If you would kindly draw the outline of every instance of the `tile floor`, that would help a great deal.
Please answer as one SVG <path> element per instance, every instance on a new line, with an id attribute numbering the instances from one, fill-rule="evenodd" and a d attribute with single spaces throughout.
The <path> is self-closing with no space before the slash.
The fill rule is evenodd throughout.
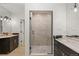
<path id="1" fill-rule="evenodd" d="M 21 46 L 17 48 L 10 53 L 8 54 L 0 54 L 0 56 L 25 56 L 25 47 L 23 46 Z"/>
<path id="2" fill-rule="evenodd" d="M 36 55 L 36 56 L 40 55 L 38 56 L 45 55 L 53 55 L 49 53 L 51 53 L 51 47 L 49 46 L 32 46 L 31 55 Z"/>

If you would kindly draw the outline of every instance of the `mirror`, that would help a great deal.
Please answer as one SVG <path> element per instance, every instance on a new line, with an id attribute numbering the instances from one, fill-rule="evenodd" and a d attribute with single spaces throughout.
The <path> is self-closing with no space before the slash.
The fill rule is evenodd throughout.
<path id="1" fill-rule="evenodd" d="M 2 6 L 0 6 L 0 15 L 2 18 L 0 20 L 0 33 L 7 32 L 12 32 L 11 28 L 12 26 L 10 22 L 11 22 L 9 19 L 10 16 L 11 18 L 11 13 Z M 2 19 L 3 17 L 3 21 Z"/>

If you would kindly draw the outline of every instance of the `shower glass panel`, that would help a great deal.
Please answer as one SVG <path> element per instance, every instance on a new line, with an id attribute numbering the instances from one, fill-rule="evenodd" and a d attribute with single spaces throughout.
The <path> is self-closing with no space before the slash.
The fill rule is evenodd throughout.
<path id="1" fill-rule="evenodd" d="M 31 39 L 30 44 L 31 42 L 31 48 L 30 46 L 31 50 L 31 54 L 35 55 L 33 54 L 38 55 L 39 55 L 51 53 L 51 12 L 41 11 L 42 12 L 38 11 L 34 11 L 32 12 L 31 13 Z"/>

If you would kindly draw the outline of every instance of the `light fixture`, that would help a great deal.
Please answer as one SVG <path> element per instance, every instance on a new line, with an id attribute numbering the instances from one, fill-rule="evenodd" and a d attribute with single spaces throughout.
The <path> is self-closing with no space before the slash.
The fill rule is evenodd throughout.
<path id="1" fill-rule="evenodd" d="M 3 16 L 5 17 L 0 16 L 0 19 L 1 21 L 5 20 L 3 21 L 10 20 L 12 19 L 7 16 Z"/>
<path id="2" fill-rule="evenodd" d="M 4 18 L 4 22 L 5 21 L 10 18 L 7 16 L 5 16 Z"/>
<path id="3" fill-rule="evenodd" d="M 77 12 L 78 11 L 77 7 L 77 3 L 75 3 L 74 6 L 74 12 Z"/>
<path id="4" fill-rule="evenodd" d="M 0 18 L 1 22 L 3 19 L 1 15 Z"/>

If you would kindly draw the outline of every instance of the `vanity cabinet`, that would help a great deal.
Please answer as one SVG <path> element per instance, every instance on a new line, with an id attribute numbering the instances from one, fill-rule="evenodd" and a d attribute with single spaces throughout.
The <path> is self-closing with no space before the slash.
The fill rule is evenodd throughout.
<path id="1" fill-rule="evenodd" d="M 5 54 L 9 53 L 14 50 L 14 49 L 18 47 L 18 36 L 10 36 L 12 37 L 4 38 L 0 38 L 0 54 Z"/>
<path id="2" fill-rule="evenodd" d="M 78 53 L 74 51 L 68 47 L 59 42 L 55 40 L 54 43 L 54 48 L 55 50 L 54 55 L 57 56 L 79 56 L 79 53 Z"/>

